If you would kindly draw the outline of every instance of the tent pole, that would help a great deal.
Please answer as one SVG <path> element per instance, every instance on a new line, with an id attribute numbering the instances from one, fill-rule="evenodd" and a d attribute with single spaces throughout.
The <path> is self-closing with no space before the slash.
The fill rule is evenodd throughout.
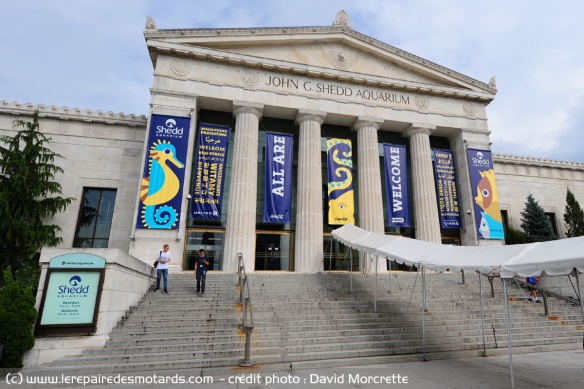
<path id="1" fill-rule="evenodd" d="M 511 379 L 511 387 L 514 388 L 515 386 L 513 370 L 512 349 L 511 335 L 510 331 L 509 312 L 507 296 L 507 289 L 505 279 L 501 278 L 503 284 L 505 304 L 506 314 L 507 333 L 508 337 L 508 348 L 509 360 Z"/>
<path id="2" fill-rule="evenodd" d="M 582 312 L 582 317 L 584 322 L 584 308 L 582 296 L 582 292 L 580 288 L 580 281 L 578 269 L 575 268 L 576 276 L 576 278 L 578 293 L 579 298 Z"/>
<path id="3" fill-rule="evenodd" d="M 376 307 L 377 299 L 377 279 L 378 273 L 377 268 L 379 256 L 376 256 L 376 260 L 375 265 L 376 266 L 375 271 L 375 284 L 374 303 L 374 313 L 377 313 Z"/>
<path id="4" fill-rule="evenodd" d="M 425 316 L 426 306 L 425 285 L 425 270 L 422 266 L 421 271 L 422 269 L 422 314 L 423 346 L 423 360 L 426 361 L 426 350 L 425 329 Z"/>
<path id="5" fill-rule="evenodd" d="M 485 329 L 484 319 L 483 302 L 482 279 L 482 275 L 479 271 L 479 283 L 480 291 L 481 311 L 482 330 L 483 340 L 483 357 L 487 357 L 486 350 Z"/>
<path id="6" fill-rule="evenodd" d="M 350 246 L 349 248 L 350 252 L 350 293 L 353 294 L 353 281 L 352 277 L 353 263 L 353 250 Z"/>

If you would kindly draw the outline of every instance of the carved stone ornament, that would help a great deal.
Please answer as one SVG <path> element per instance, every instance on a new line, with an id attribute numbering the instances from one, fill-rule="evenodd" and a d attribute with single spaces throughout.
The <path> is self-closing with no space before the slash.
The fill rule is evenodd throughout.
<path id="1" fill-rule="evenodd" d="M 349 16 L 346 11 L 342 10 L 337 13 L 336 18 L 332 25 L 334 26 L 332 27 L 347 27 L 352 29 L 352 26 L 350 22 Z"/>
<path id="2" fill-rule="evenodd" d="M 191 71 L 192 65 L 190 61 L 182 59 L 174 59 L 172 62 L 171 66 L 171 70 L 176 74 L 181 76 L 185 76 L 186 75 Z"/>
<path id="3" fill-rule="evenodd" d="M 430 100 L 425 96 L 416 96 L 415 99 L 415 103 L 417 107 L 421 110 L 426 110 L 428 109 L 430 104 Z"/>
<path id="4" fill-rule="evenodd" d="M 145 28 L 148 29 L 157 29 L 155 22 L 153 18 L 147 15 L 146 18 L 146 23 Z"/>
<path id="5" fill-rule="evenodd" d="M 463 108 L 466 114 L 467 114 L 470 116 L 475 116 L 477 111 L 476 105 L 472 103 L 468 103 L 468 102 L 463 104 Z"/>
<path id="6" fill-rule="evenodd" d="M 254 86 L 258 84 L 259 80 L 259 76 L 258 72 L 254 71 L 250 71 L 246 70 L 241 72 L 241 80 L 245 85 L 250 86 Z"/>
<path id="7" fill-rule="evenodd" d="M 329 59 L 332 65 L 336 68 L 345 70 L 351 68 L 353 63 L 352 59 L 349 53 L 341 49 L 332 49 L 329 53 Z"/>

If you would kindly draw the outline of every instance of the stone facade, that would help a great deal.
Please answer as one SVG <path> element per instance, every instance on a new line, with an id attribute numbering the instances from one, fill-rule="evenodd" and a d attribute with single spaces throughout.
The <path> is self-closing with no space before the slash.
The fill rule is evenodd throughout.
<path id="1" fill-rule="evenodd" d="M 193 171 L 196 132 L 201 111 L 232 116 L 234 136 L 230 161 L 232 168 L 230 190 L 238 195 L 229 197 L 226 220 L 221 225 L 225 232 L 223 271 L 236 272 L 238 253 L 242 253 L 248 273 L 254 269 L 258 207 L 258 135 L 265 120 L 278 120 L 296 129 L 295 141 L 298 145 L 295 224 L 285 230 L 293 233 L 294 271 L 312 273 L 323 270 L 323 185 L 321 174 L 326 167 L 321 161 L 323 131 L 338 127 L 354 133 L 357 145 L 356 174 L 358 178 L 356 224 L 375 232 L 385 233 L 380 163 L 380 137 L 393 136 L 408 147 L 415 238 L 440 243 L 441 237 L 431 156 L 432 142 L 439 142 L 454 153 L 463 224 L 457 237 L 462 245 L 477 245 L 477 230 L 464 211 L 472 209 L 473 202 L 466 148 L 489 150 L 491 145 L 487 123 L 486 107 L 496 96 L 495 82 L 483 83 L 352 30 L 346 14 L 342 14 L 330 27 L 159 30 L 149 17 L 144 34 L 154 69 L 149 117 L 0 101 L 0 133 L 10 135 L 14 118 L 28 119 L 36 108 L 40 111 L 42 131 L 52 138 L 51 148 L 66 158 L 57 162 L 66 172 L 56 178 L 63 186 L 63 195 L 77 199 L 52 221 L 63 228 L 61 248 L 72 248 L 84 187 L 117 189 L 109 246 L 149 263 L 165 243 L 170 244 L 173 255 L 172 269 L 182 270 L 185 251 L 184 233 L 189 229 L 186 205 L 182 210 L 178 230 L 136 229 L 141 179 L 148 147 L 146 138 L 152 114 L 172 115 L 191 118 L 184 187 L 177 196 L 187 204 Z M 513 226 L 519 227 L 519 215 L 528 193 L 532 193 L 546 211 L 555 214 L 560 235 L 564 236 L 563 216 L 566 188 L 570 187 L 580 202 L 584 202 L 584 164 L 493 154 L 501 205 Z M 480 240 L 482 245 L 499 245 L 501 241 Z M 366 271 L 366 258 L 361 258 L 361 270 Z M 381 260 L 377 270 L 386 270 Z"/>

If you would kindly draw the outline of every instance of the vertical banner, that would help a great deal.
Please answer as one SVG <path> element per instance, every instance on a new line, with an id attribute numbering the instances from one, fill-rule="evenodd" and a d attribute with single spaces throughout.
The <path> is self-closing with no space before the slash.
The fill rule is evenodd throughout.
<path id="1" fill-rule="evenodd" d="M 436 176 L 439 207 L 439 211 L 441 218 L 441 228 L 461 228 L 460 222 L 459 201 L 457 192 L 453 153 L 449 150 L 443 150 L 433 149 L 435 173 Z"/>
<path id="2" fill-rule="evenodd" d="M 467 149 L 472 194 L 474 199 L 475 221 L 477 227 L 479 239 L 504 239 L 503 227 L 497 188 L 496 184 L 494 167 L 490 150 L 485 150 Z"/>
<path id="3" fill-rule="evenodd" d="M 190 118 L 172 116 L 166 115 L 152 114 L 147 144 L 151 146 L 146 151 L 146 159 L 140 191 L 140 199 L 138 219 L 136 223 L 136 228 L 159 229 L 177 229 L 182 206 L 181 195 L 184 183 L 184 163 L 186 159 L 190 122 Z"/>
<path id="4" fill-rule="evenodd" d="M 222 203 L 224 174 L 230 128 L 225 126 L 201 124 L 199 130 L 194 170 L 194 186 L 191 193 L 192 199 L 192 218 L 220 220 Z"/>
<path id="5" fill-rule="evenodd" d="M 352 183 L 353 178 L 352 171 L 352 145 L 350 140 L 346 140 L 333 138 L 327 138 L 327 156 L 328 178 L 328 195 L 329 201 L 328 224 L 333 225 L 354 224 L 354 193 Z"/>
<path id="6" fill-rule="evenodd" d="M 388 226 L 397 227 L 410 227 L 409 202 L 407 179 L 407 166 L 406 147 L 397 145 L 384 144 L 384 157 L 387 207 L 388 217 Z"/>
<path id="7" fill-rule="evenodd" d="M 263 222 L 274 223 L 291 223 L 292 187 L 293 137 L 289 135 L 266 133 L 265 168 L 264 203 L 263 218 Z"/>

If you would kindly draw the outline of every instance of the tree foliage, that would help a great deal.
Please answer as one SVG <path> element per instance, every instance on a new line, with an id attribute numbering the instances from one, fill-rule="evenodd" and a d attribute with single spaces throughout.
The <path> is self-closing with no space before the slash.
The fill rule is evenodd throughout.
<path id="1" fill-rule="evenodd" d="M 31 286 L 24 286 L 13 277 L 11 268 L 9 266 L 3 273 L 4 284 L 0 289 L 0 341 L 4 346 L 0 362 L 0 367 L 7 368 L 19 368 L 23 367 L 23 356 L 25 352 L 33 347 L 35 342 L 32 329 L 37 317 L 37 313 L 35 309 L 35 297 Z M 17 278 L 27 278 L 20 275 L 21 270 L 16 270 Z"/>
<path id="2" fill-rule="evenodd" d="M 558 238 L 553 232 L 550 221 L 544 210 L 534 198 L 531 194 L 529 194 L 526 201 L 524 210 L 521 213 L 521 227 L 525 234 L 525 243 L 540 242 L 554 240 Z"/>
<path id="3" fill-rule="evenodd" d="M 30 263 L 43 246 L 54 246 L 60 243 L 62 239 L 56 235 L 61 230 L 59 226 L 44 223 L 49 219 L 66 208 L 73 199 L 61 197 L 62 192 L 60 184 L 54 181 L 55 175 L 64 171 L 53 163 L 60 155 L 52 151 L 47 146 L 51 140 L 39 131 L 39 112 L 35 111 L 31 122 L 20 120 L 14 120 L 14 127 L 21 129 L 13 136 L 0 136 L 0 238 L 0 248 L 2 252 L 0 259 L 0 273 L 10 265 L 14 270 Z"/>
<path id="4" fill-rule="evenodd" d="M 504 233 L 505 239 L 505 244 L 508 245 L 521 244 L 525 243 L 525 234 L 522 230 L 516 229 L 511 226 L 510 226 L 506 228 L 505 229 Z"/>
<path id="5" fill-rule="evenodd" d="M 584 212 L 581 208 L 573 193 L 568 188 L 566 196 L 566 204 L 564 216 L 564 220 L 566 228 L 566 235 L 569 239 L 571 237 L 584 236 Z"/>

